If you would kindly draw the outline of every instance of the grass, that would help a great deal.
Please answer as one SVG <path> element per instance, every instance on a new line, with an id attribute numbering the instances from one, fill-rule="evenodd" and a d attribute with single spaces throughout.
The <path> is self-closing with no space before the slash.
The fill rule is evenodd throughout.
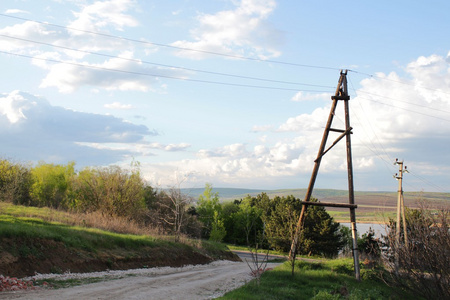
<path id="1" fill-rule="evenodd" d="M 243 246 L 227 244 L 227 246 L 230 250 L 243 251 L 249 251 L 249 247 L 245 246 Z M 283 252 L 274 250 L 269 250 L 269 254 L 272 255 L 281 255 L 285 256 L 289 254 L 287 254 Z M 258 249 L 257 253 L 267 253 L 268 250 L 266 249 Z M 250 250 L 254 251 L 257 249 L 253 248 Z"/>
<path id="2" fill-rule="evenodd" d="M 191 253 L 195 252 L 202 253 L 207 256 L 220 259 L 228 249 L 224 244 L 192 239 L 186 237 L 176 238 L 172 236 L 154 235 L 148 234 L 149 230 L 145 229 L 138 231 L 129 224 L 130 233 L 123 233 L 101 229 L 102 227 L 111 228 L 121 227 L 123 220 L 118 219 L 119 225 L 114 225 L 114 218 L 109 218 L 108 223 L 102 220 L 102 216 L 97 216 L 97 223 L 104 226 L 96 227 L 88 222 L 80 222 L 80 215 L 63 212 L 47 208 L 26 207 L 0 202 L 0 239 L 10 239 L 7 244 L 0 242 L 0 252 L 5 251 L 16 257 L 26 258 L 31 256 L 39 259 L 44 258 L 47 254 L 43 253 L 41 240 L 50 240 L 58 242 L 78 253 L 77 249 L 88 252 L 93 257 L 103 257 L 111 255 L 126 257 L 135 257 L 141 255 L 147 256 L 150 250 L 167 257 L 177 256 L 181 252 Z M 110 251 L 115 251 L 113 255 Z"/>
<path id="3" fill-rule="evenodd" d="M 67 246 L 92 251 L 98 248 L 126 248 L 130 249 L 145 246 L 154 247 L 156 239 L 143 235 L 139 236 L 127 234 L 119 234 L 93 228 L 86 228 L 75 226 L 71 226 L 56 222 L 47 222 L 35 217 L 17 217 L 1 214 L 0 217 L 0 237 L 7 238 L 40 238 L 63 242 Z M 166 241 L 160 241 L 157 243 L 169 243 Z"/>
<path id="4" fill-rule="evenodd" d="M 295 267 L 295 273 L 293 277 L 291 274 L 291 266 L 289 261 L 272 270 L 265 273 L 262 275 L 259 286 L 255 280 L 238 289 L 230 292 L 219 299 L 330 299 L 417 299 L 417 298 L 402 291 L 388 286 L 378 278 L 378 273 L 381 270 L 371 270 L 361 269 L 361 275 L 362 279 L 360 283 L 354 278 L 353 263 L 351 259 L 337 259 L 333 260 L 321 260 L 320 262 L 302 261 L 297 261 Z"/>
<path id="5" fill-rule="evenodd" d="M 128 220 L 124 220 L 117 217 L 113 218 L 99 214 L 81 214 L 59 211 L 54 209 L 22 206 L 4 202 L 0 202 L 0 237 L 35 237 L 52 239 L 56 241 L 63 241 L 66 245 L 70 246 L 86 248 L 95 248 L 100 246 L 109 247 L 118 247 L 133 248 L 141 246 L 152 246 L 156 243 L 160 244 L 169 244 L 176 240 L 176 236 L 161 235 L 151 228 L 144 228 L 133 223 Z M 179 243 L 201 249 L 211 250 L 211 251 L 227 249 L 225 245 L 208 241 L 191 239 L 182 236 L 178 238 Z"/>
<path id="6" fill-rule="evenodd" d="M 129 233 L 139 235 L 149 235 L 156 236 L 158 235 L 157 231 L 150 227 L 143 227 L 136 223 L 127 219 L 118 217 L 113 218 L 102 214 L 98 212 L 86 213 L 74 213 L 66 212 L 44 207 L 41 208 L 16 205 L 10 203 L 0 202 L 0 214 L 18 217 L 32 217 L 40 219 L 44 221 L 62 223 L 68 225 L 97 228 L 119 233 Z"/>
<path id="7" fill-rule="evenodd" d="M 367 223 L 384 224 L 388 222 L 389 218 L 395 218 L 396 213 L 395 212 L 376 210 L 375 207 L 373 211 L 357 211 L 357 223 Z M 327 212 L 333 217 L 336 222 L 345 223 L 350 222 L 350 215 L 348 211 L 339 211 L 328 209 Z"/>

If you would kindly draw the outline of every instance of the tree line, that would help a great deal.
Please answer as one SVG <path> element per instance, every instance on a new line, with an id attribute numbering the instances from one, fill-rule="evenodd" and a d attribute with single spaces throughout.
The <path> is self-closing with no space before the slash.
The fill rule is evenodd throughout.
<path id="1" fill-rule="evenodd" d="M 76 212 L 99 212 L 108 217 L 120 217 L 135 221 L 143 226 L 151 226 L 159 229 L 163 234 L 184 235 L 240 245 L 264 247 L 288 252 L 301 208 L 300 201 L 293 196 L 269 198 L 265 192 L 253 197 L 249 196 L 229 202 L 221 203 L 218 193 L 213 192 L 212 185 L 206 183 L 204 192 L 197 200 L 181 193 L 179 188 L 158 189 L 148 184 L 140 173 L 139 163 L 133 163 L 128 170 L 117 166 L 99 167 L 86 167 L 77 172 L 74 161 L 64 165 L 41 162 L 34 166 L 3 159 L 0 163 L 0 200 L 22 205 L 44 207 Z M 348 245 L 349 232 L 335 222 L 323 207 L 316 206 L 309 208 L 305 221 L 303 235 L 299 249 L 301 254 L 311 254 L 331 257 L 336 255 Z"/>

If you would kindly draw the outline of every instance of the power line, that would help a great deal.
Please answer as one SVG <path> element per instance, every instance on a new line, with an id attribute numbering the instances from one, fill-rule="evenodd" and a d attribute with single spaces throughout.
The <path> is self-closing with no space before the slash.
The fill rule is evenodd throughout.
<path id="1" fill-rule="evenodd" d="M 84 30 L 61 25 L 24 18 L 0 13 L 0 16 L 26 21 L 33 22 L 47 26 L 51 26 L 68 30 L 71 30 L 100 36 L 117 39 L 143 44 L 169 48 L 177 50 L 188 51 L 219 56 L 245 60 L 263 62 L 277 64 L 294 66 L 299 67 L 322 69 L 338 71 L 342 68 L 303 64 L 273 60 L 267 60 L 263 59 L 237 55 L 221 53 L 210 51 L 189 48 L 185 47 L 181 47 L 165 44 L 153 42 L 138 40 L 130 38 L 117 36 L 115 35 L 97 32 Z"/>
<path id="2" fill-rule="evenodd" d="M 365 99 L 370 101 L 384 105 L 393 107 L 407 111 L 418 114 L 442 120 L 448 122 L 450 122 L 450 120 L 448 119 L 447 119 L 432 115 L 419 112 L 405 108 L 386 103 L 379 101 L 363 97 L 359 96 L 359 98 Z"/>
<path id="3" fill-rule="evenodd" d="M 442 191 L 440 192 L 445 192 L 444 188 L 428 180 L 423 177 L 416 174 L 410 170 L 408 170 L 411 175 L 412 175 L 421 181 L 430 186 L 435 188 L 436 189 Z"/>
<path id="4" fill-rule="evenodd" d="M 177 77 L 159 74 L 154 74 L 122 70 L 89 65 L 46 58 L 37 57 L 29 56 L 31 55 L 20 54 L 4 51 L 0 51 L 2 53 L 27 58 L 50 62 L 66 64 L 81 67 L 114 72 L 136 75 L 165 78 L 193 82 L 213 84 L 230 86 L 251 88 L 268 89 L 276 90 L 293 91 L 301 91 L 322 93 L 323 92 L 329 92 L 322 90 L 302 90 L 290 88 L 275 87 L 267 86 L 262 86 L 242 84 L 213 81 L 194 79 Z"/>
<path id="5" fill-rule="evenodd" d="M 375 74 L 375 75 L 367 73 L 357 71 L 353 70 L 347 70 L 356 74 L 360 74 L 371 78 L 375 77 L 376 78 L 383 80 L 397 83 L 410 86 L 422 88 L 428 90 L 437 92 L 450 95 L 450 92 L 446 92 L 441 90 L 436 89 L 427 87 L 420 85 L 416 84 L 388 78 L 378 75 Z"/>
<path id="6" fill-rule="evenodd" d="M 364 145 L 371 151 L 380 159 L 384 162 L 386 169 L 390 172 L 389 168 L 387 167 L 391 164 L 379 153 L 378 148 L 373 142 L 371 139 L 369 139 L 370 143 L 373 147 L 374 150 L 373 150 L 361 140 L 359 141 Z M 383 152 L 386 158 L 390 158 L 379 138 L 374 129 L 373 128 L 372 124 L 369 119 L 370 118 L 365 118 L 369 124 L 370 128 Z M 363 125 L 357 114 L 353 111 L 352 115 L 356 116 L 357 119 L 360 124 Z M 362 106 L 360 102 L 358 102 L 362 112 L 365 114 L 365 111 Z M 356 94 L 356 90 L 354 89 L 352 81 L 349 79 L 351 85 Z M 363 130 L 366 131 L 366 127 L 362 126 Z M 367 132 L 366 133 L 368 136 Z"/>
<path id="7" fill-rule="evenodd" d="M 239 59 L 285 65 L 300 67 L 321 69 L 338 71 L 342 69 L 334 67 L 305 64 L 274 60 L 269 60 L 244 56 L 209 51 L 184 47 L 180 47 L 167 44 L 145 41 L 124 37 L 104 33 L 85 30 L 51 23 L 15 16 L 0 13 L 0 16 L 19 20 L 33 22 L 47 26 L 51 26 L 67 30 L 71 30 L 105 37 L 123 40 L 132 42 L 168 48 L 178 50 L 195 52 L 219 56 Z M 347 70 L 356 74 L 360 74 L 369 77 L 375 77 L 384 80 L 398 83 L 411 86 L 417 86 L 417 85 L 401 81 L 391 79 L 380 76 L 349 69 Z M 435 89 L 422 86 L 418 86 L 425 89 L 450 95 L 450 93 Z"/>
<path id="8" fill-rule="evenodd" d="M 444 113 L 446 113 L 450 114 L 450 111 L 439 109 L 431 107 L 432 106 L 418 104 L 402 100 L 397 99 L 399 98 L 394 98 L 386 96 L 384 96 L 368 92 L 360 90 L 357 92 L 370 95 L 382 98 L 384 98 L 396 101 L 396 102 L 400 102 L 411 105 L 415 106 L 432 110 Z M 356 94 L 356 91 L 353 87 L 353 89 L 355 92 Z"/>
<path id="9" fill-rule="evenodd" d="M 257 77 L 245 76 L 241 75 L 218 72 L 189 68 L 170 65 L 157 63 L 136 59 L 123 57 L 101 53 L 90 51 L 77 49 L 69 47 L 63 46 L 21 38 L 0 34 L 0 37 L 5 37 L 11 39 L 33 43 L 52 47 L 67 50 L 79 52 L 94 55 L 111 58 L 140 63 L 159 66 L 164 67 L 196 72 L 229 77 L 262 81 L 266 82 L 287 84 L 294 85 L 298 85 L 314 87 L 329 88 L 335 88 L 330 86 L 319 85 L 313 84 L 294 82 L 285 81 L 269 79 Z"/>

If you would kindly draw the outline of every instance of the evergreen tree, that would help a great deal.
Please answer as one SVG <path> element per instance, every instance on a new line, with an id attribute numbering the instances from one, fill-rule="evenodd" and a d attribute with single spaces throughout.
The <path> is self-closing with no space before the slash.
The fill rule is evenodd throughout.
<path id="1" fill-rule="evenodd" d="M 302 237 L 300 238 L 298 250 L 300 254 L 318 255 L 328 257 L 332 257 L 338 254 L 340 249 L 344 246 L 345 242 L 339 227 L 339 223 L 335 222 L 331 216 L 327 213 L 324 207 L 320 206 L 309 206 L 304 220 Z M 318 201 L 315 199 L 311 199 L 311 201 Z"/>

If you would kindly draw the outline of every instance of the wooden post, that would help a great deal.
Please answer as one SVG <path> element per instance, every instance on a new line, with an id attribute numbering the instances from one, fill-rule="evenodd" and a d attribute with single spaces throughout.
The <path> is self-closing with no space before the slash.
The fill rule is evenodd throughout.
<path id="1" fill-rule="evenodd" d="M 355 208 L 350 207 L 350 214 L 352 237 L 352 253 L 354 261 L 355 274 L 356 280 L 360 281 L 359 255 L 358 251 L 357 236 L 356 219 Z M 355 204 L 354 197 L 353 168 L 352 165 L 351 137 L 350 133 L 346 135 L 347 164 L 348 176 L 349 204 L 353 205 Z M 348 98 L 344 100 L 346 130 L 350 130 L 350 118 Z M 345 76 L 343 85 L 344 87 L 344 94 L 348 95 L 347 88 L 347 81 Z"/>
<path id="2" fill-rule="evenodd" d="M 403 190 L 402 185 L 403 173 L 407 172 L 406 165 L 403 169 L 403 161 L 398 161 L 398 158 L 395 163 L 399 165 L 399 173 L 395 177 L 398 181 L 398 192 L 397 211 L 396 230 L 396 234 L 395 239 L 396 247 L 400 247 L 400 241 L 401 223 L 403 220 L 403 227 L 405 247 L 408 243 L 407 232 L 407 228 L 404 205 Z M 395 258 L 395 272 L 398 273 L 399 269 L 399 262 L 398 251 L 396 251 Z"/>
<path id="3" fill-rule="evenodd" d="M 351 141 L 350 137 L 352 128 L 350 127 L 349 108 L 348 102 L 350 98 L 348 94 L 346 76 L 348 71 L 341 71 L 339 81 L 336 89 L 335 96 L 331 97 L 333 101 L 327 123 L 323 135 L 316 160 L 313 162 L 315 163 L 304 201 L 302 201 L 302 208 L 291 246 L 289 257 L 291 259 L 295 259 L 296 252 L 297 252 L 298 240 L 302 232 L 305 215 L 309 205 L 313 205 L 310 200 L 322 158 L 331 148 L 345 136 L 346 136 L 347 159 L 349 198 L 349 204 L 328 205 L 323 203 L 319 205 L 326 206 L 333 206 L 348 207 L 350 210 L 353 243 L 352 252 L 354 260 L 355 275 L 357 280 L 360 280 L 359 257 L 357 246 L 357 235 L 355 210 L 357 206 L 354 203 L 354 197 L 353 174 L 352 164 Z M 346 125 L 345 130 L 331 128 L 332 123 L 336 108 L 339 100 L 344 100 Z M 328 137 L 330 131 L 343 133 L 325 152 L 325 149 Z"/>
<path id="4" fill-rule="evenodd" d="M 304 200 L 304 202 L 310 201 L 311 196 L 318 173 L 318 172 L 323 155 L 327 140 L 331 126 L 337 104 L 337 99 L 333 99 L 333 101 L 327 123 L 323 135 L 316 160 L 314 166 L 313 170 Z M 302 205 L 302 208 L 299 219 L 297 223 L 296 229 L 290 251 L 289 255 L 289 259 L 295 259 L 295 255 L 297 250 L 298 241 L 302 228 L 305 215 L 307 209 L 307 205 Z M 341 71 L 341 74 L 336 91 L 335 95 L 338 96 L 340 91 L 341 86 L 343 81 L 343 76 Z"/>

